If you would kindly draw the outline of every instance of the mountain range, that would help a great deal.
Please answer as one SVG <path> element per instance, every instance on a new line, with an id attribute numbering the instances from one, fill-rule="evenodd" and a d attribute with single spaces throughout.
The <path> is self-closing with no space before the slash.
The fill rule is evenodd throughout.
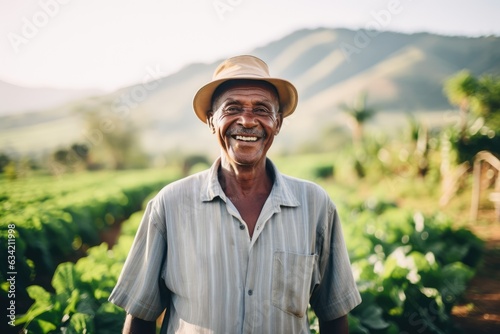
<path id="1" fill-rule="evenodd" d="M 0 80 L 0 116 L 44 110 L 56 107 L 71 101 L 88 97 L 102 94 L 101 90 L 71 89 L 59 89 L 40 87 L 25 87 L 6 82 Z"/>
<path id="2" fill-rule="evenodd" d="M 299 104 L 296 112 L 284 121 L 284 127 L 276 141 L 278 147 L 289 148 L 318 137 L 322 129 L 328 126 L 341 125 L 343 121 L 339 105 L 343 103 L 353 104 L 363 91 L 367 93 L 369 105 L 379 111 L 375 124 L 392 131 L 408 112 L 417 115 L 425 122 L 440 123 L 450 120 L 449 114 L 452 108 L 443 92 L 443 83 L 448 78 L 464 68 L 478 76 L 485 74 L 500 74 L 500 36 L 471 37 L 438 35 L 427 33 L 403 34 L 404 33 L 324 28 L 299 30 L 250 52 L 267 62 L 272 76 L 284 78 L 295 84 L 299 93 Z M 221 60 L 210 64 L 190 64 L 176 73 L 147 82 L 120 89 L 112 93 L 73 99 L 56 107 L 46 107 L 40 102 L 38 110 L 27 113 L 16 113 L 0 117 L 0 149 L 27 153 L 48 150 L 77 141 L 83 141 L 92 144 L 92 135 L 105 129 L 86 129 L 82 111 L 102 112 L 102 119 L 108 113 L 131 120 L 140 131 L 142 144 L 148 152 L 157 153 L 175 149 L 190 151 L 212 151 L 217 147 L 207 127 L 196 118 L 192 110 L 192 99 L 197 89 L 210 80 L 213 72 Z M 27 93 L 19 100 L 38 101 Z M 0 96 L 5 96 L 5 85 L 0 85 Z"/>

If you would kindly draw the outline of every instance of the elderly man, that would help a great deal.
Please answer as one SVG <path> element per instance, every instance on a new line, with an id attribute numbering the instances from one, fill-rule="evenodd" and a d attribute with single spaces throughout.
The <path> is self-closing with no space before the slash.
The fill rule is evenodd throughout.
<path id="1" fill-rule="evenodd" d="M 270 77 L 267 66 L 262 60 L 252 56 L 238 56 L 224 61 L 216 70 L 212 81 L 201 88 L 194 97 L 194 111 L 201 121 L 208 124 L 220 146 L 220 156 L 209 170 L 191 176 L 168 185 L 149 203 L 117 285 L 109 299 L 127 311 L 123 333 L 155 333 L 155 319 L 166 309 L 161 333 L 309 333 L 307 309 L 310 304 L 319 318 L 321 333 L 348 333 L 347 315 L 361 300 L 353 278 L 336 208 L 323 189 L 310 182 L 289 177 L 280 173 L 266 155 L 282 125 L 283 119 L 293 113 L 297 104 L 296 88 L 286 80 Z"/>

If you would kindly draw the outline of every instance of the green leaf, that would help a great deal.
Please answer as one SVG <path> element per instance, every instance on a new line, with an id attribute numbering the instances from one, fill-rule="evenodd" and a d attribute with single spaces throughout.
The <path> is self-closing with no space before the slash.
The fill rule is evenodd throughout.
<path id="1" fill-rule="evenodd" d="M 109 315 L 113 314 L 121 316 L 125 314 L 125 311 L 120 307 L 110 302 L 104 302 L 98 309 L 96 313 L 96 315 L 102 316 L 103 315 Z"/>
<path id="2" fill-rule="evenodd" d="M 26 324 L 27 327 L 34 319 L 38 318 L 43 314 L 49 312 L 54 312 L 54 307 L 55 307 L 53 298 L 51 294 L 41 287 L 35 285 L 27 287 L 27 291 L 30 298 L 34 299 L 35 301 L 28 310 L 26 314 L 20 316 L 16 321 L 17 324 Z"/>
<path id="3" fill-rule="evenodd" d="M 34 326 L 30 325 L 28 333 L 37 333 L 35 332 L 44 333 L 49 333 L 57 329 L 57 328 L 56 324 L 54 324 L 48 321 L 46 321 L 42 319 L 35 319 L 33 325 Z M 39 330 L 35 330 L 34 328 L 39 328 Z"/>
<path id="4" fill-rule="evenodd" d="M 53 308 L 51 304 L 43 306 L 39 305 L 34 305 L 30 308 L 26 314 L 22 315 L 16 319 L 16 325 L 19 325 L 26 324 L 26 326 L 30 325 L 31 322 L 35 320 L 39 320 L 38 317 L 44 313 L 51 311 Z"/>
<path id="5" fill-rule="evenodd" d="M 26 288 L 29 297 L 39 303 L 50 303 L 51 298 L 51 294 L 48 292 L 42 287 L 37 285 L 33 285 Z"/>
<path id="6" fill-rule="evenodd" d="M 474 276 L 474 272 L 471 268 L 464 264 L 460 262 L 456 262 L 451 264 L 444 266 L 442 270 L 441 293 L 443 297 L 443 301 L 447 303 L 454 303 L 466 290 L 468 281 Z"/>
<path id="7" fill-rule="evenodd" d="M 370 334 L 370 333 L 367 328 L 364 327 L 361 323 L 360 319 L 350 314 L 348 315 L 349 333 L 354 334 Z"/>
<path id="8" fill-rule="evenodd" d="M 69 325 L 67 329 L 67 334 L 80 334 L 95 333 L 93 321 L 93 317 L 89 315 L 81 313 L 75 313 L 71 318 Z"/>
<path id="9" fill-rule="evenodd" d="M 77 312 L 89 315 L 94 316 L 98 307 L 98 306 L 96 302 L 91 295 L 85 293 L 80 296 L 80 301 L 76 309 Z"/>
<path id="10" fill-rule="evenodd" d="M 67 302 L 68 304 L 64 310 L 64 316 L 69 315 L 69 316 L 74 313 L 76 312 L 76 306 L 77 304 L 80 300 L 80 291 L 77 289 L 76 289 L 72 291 L 70 296 Z"/>
<path id="11" fill-rule="evenodd" d="M 398 326 L 395 323 L 391 322 L 389 326 L 386 330 L 385 333 L 388 334 L 399 334 L 401 333 Z"/>
<path id="12" fill-rule="evenodd" d="M 97 311 L 94 319 L 95 327 L 99 329 L 99 334 L 109 334 L 120 333 L 123 327 L 124 322 L 125 318 L 125 311 L 121 308 L 109 302 L 106 302 L 101 305 Z"/>
<path id="13" fill-rule="evenodd" d="M 57 294 L 62 294 L 67 293 L 69 296 L 77 287 L 77 274 L 74 268 L 74 264 L 69 262 L 63 263 L 58 266 L 55 272 L 52 280 L 52 284 Z"/>
<path id="14" fill-rule="evenodd" d="M 361 323 L 365 326 L 369 328 L 379 330 L 384 329 L 389 327 L 389 323 L 384 320 L 382 316 L 383 312 L 381 308 L 375 305 L 371 305 L 364 310 L 361 316 Z"/>

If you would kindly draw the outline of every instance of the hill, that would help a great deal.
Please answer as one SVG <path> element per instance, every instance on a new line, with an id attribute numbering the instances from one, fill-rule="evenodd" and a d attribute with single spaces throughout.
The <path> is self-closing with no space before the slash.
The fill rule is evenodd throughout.
<path id="1" fill-rule="evenodd" d="M 0 115 L 7 115 L 30 112 L 44 110 L 55 107 L 67 102 L 74 101 L 72 100 L 103 94 L 98 90 L 79 90 L 59 89 L 38 87 L 34 88 L 30 87 L 24 87 L 6 82 L 0 80 Z"/>
<path id="2" fill-rule="evenodd" d="M 341 29 L 318 28 L 313 30 L 300 30 L 250 52 L 263 59 L 270 65 L 271 75 L 286 78 L 295 84 L 299 92 L 298 110 L 284 122 L 284 128 L 275 142 L 276 146 L 286 149 L 305 141 L 316 138 L 325 126 L 341 125 L 342 120 L 338 105 L 343 102 L 351 103 L 362 91 L 368 92 L 369 104 L 380 111 L 376 126 L 384 126 L 391 132 L 408 112 L 420 115 L 427 122 L 440 124 L 451 119 L 446 113 L 451 108 L 442 92 L 443 82 L 450 76 L 463 69 L 467 69 L 477 76 L 486 73 L 500 73 L 500 37 L 493 36 L 472 38 L 457 36 L 443 36 L 426 33 L 406 34 L 392 32 L 356 31 Z M 199 151 L 200 143 L 211 142 L 202 151 L 212 151 L 217 147 L 207 128 L 195 118 L 191 107 L 193 95 L 200 86 L 210 80 L 213 71 L 219 62 L 208 64 L 192 64 L 175 73 L 148 83 L 137 84 L 106 95 L 82 99 L 29 116 L 18 115 L 1 118 L 0 147 L 27 152 L 42 149 L 60 143 L 65 145 L 77 140 L 90 142 L 84 135 L 104 129 L 84 129 L 83 121 L 77 111 L 88 110 L 101 112 L 104 120 L 106 112 L 131 120 L 141 132 L 144 147 L 153 154 L 174 149 Z"/>

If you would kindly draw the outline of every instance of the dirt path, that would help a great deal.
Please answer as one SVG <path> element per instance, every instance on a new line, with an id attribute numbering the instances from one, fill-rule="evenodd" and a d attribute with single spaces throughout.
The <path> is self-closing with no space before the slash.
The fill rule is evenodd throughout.
<path id="1" fill-rule="evenodd" d="M 475 277 L 471 280 L 463 301 L 453 309 L 453 315 L 457 324 L 462 328 L 465 333 L 482 334 L 496 334 L 500 333 L 500 222 L 490 224 L 481 226 L 470 226 L 471 230 L 485 241 L 485 255 L 478 269 Z"/>

